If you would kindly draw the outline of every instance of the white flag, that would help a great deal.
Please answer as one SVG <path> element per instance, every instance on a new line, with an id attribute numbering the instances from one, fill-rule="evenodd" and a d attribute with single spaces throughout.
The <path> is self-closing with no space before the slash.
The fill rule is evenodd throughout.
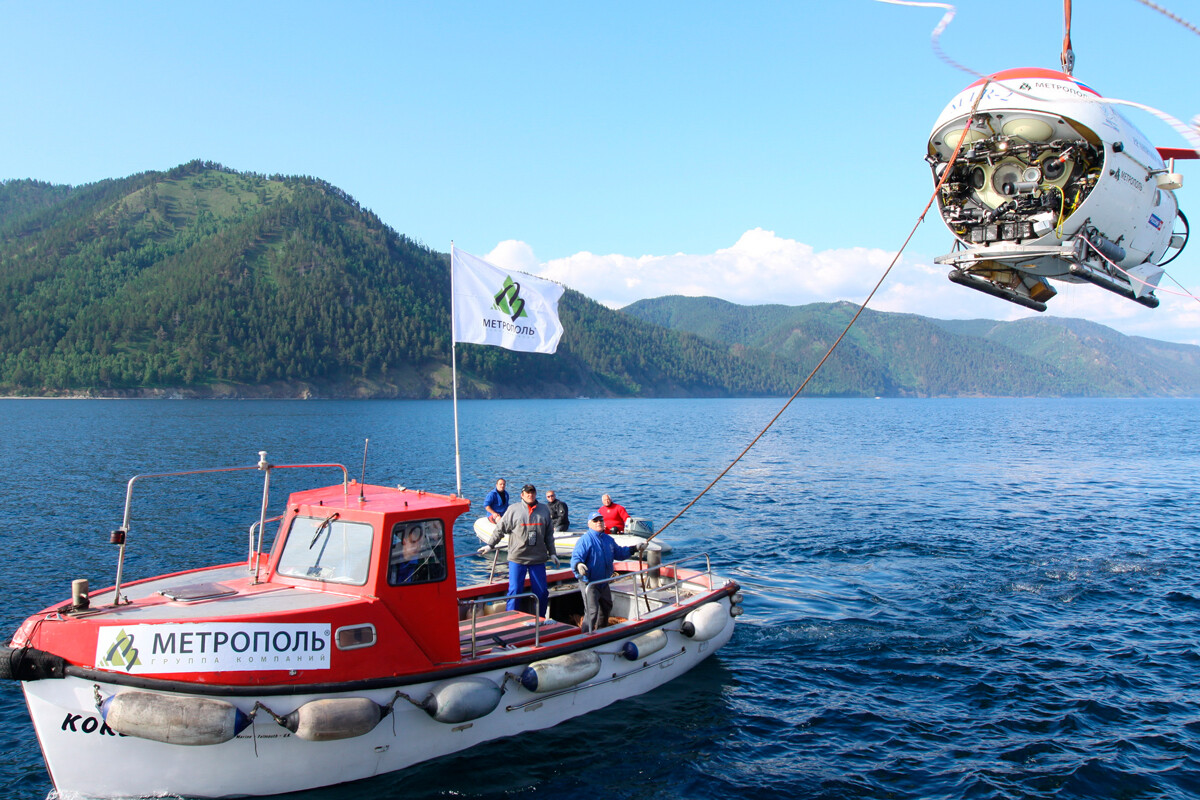
<path id="1" fill-rule="evenodd" d="M 453 340 L 459 342 L 495 345 L 518 351 L 554 354 L 563 331 L 556 306 L 565 289 L 557 284 L 518 272 L 507 271 L 452 246 Z"/>

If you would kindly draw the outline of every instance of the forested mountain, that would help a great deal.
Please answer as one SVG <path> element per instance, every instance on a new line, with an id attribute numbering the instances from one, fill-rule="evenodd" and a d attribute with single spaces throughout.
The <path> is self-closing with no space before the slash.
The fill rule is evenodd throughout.
<path id="1" fill-rule="evenodd" d="M 450 392 L 449 258 L 394 231 L 341 190 L 313 177 L 260 176 L 197 160 L 174 169 L 68 188 L 26 179 L 0 182 L 0 395 L 446 397 Z M 458 345 L 460 394 L 465 397 L 677 396 L 782 395 L 794 390 L 856 310 L 849 303 L 744 307 L 708 298 L 658 298 L 614 312 L 569 289 L 559 305 L 565 332 L 556 356 L 525 354 L 479 345 Z M 1200 349 L 1134 338 L 1083 321 L 1040 318 L 1017 322 L 947 321 L 867 311 L 806 392 L 815 396 L 1126 395 L 1200 395 Z"/>
<path id="2" fill-rule="evenodd" d="M 315 178 L 250 175 L 199 161 L 172 169 L 72 188 L 22 180 L 0 183 L 0 394 L 32 394 L 440 397 L 450 393 L 449 258 L 396 233 L 339 189 Z M 458 346 L 461 396 L 705 395 L 781 393 L 791 378 L 767 356 L 736 357 L 720 345 L 629 318 L 568 290 L 559 308 L 566 330 L 557 356 L 512 353 L 495 347 Z"/>
<path id="3" fill-rule="evenodd" d="M 1039 316 L 1011 322 L 983 320 L 939 320 L 913 315 L 866 311 L 825 367 L 840 363 L 844 382 L 826 387 L 828 393 L 895 396 L 1200 396 L 1200 348 L 1128 336 L 1101 325 L 1082 320 Z M 806 374 L 844 328 L 857 307 L 847 303 L 817 304 L 796 307 L 779 305 L 741 306 L 712 298 L 675 297 L 639 301 L 622 310 L 645 321 L 723 341 L 740 353 L 756 350 L 796 364 Z"/>

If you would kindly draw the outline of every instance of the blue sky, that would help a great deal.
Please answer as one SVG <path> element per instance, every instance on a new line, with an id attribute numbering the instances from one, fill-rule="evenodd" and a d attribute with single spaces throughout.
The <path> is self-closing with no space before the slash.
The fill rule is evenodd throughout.
<path id="1" fill-rule="evenodd" d="M 944 12 L 855 0 L 830 3 L 574 2 L 307 3 L 303 2 L 35 3 L 0 1 L 5 43 L 0 50 L 0 177 L 80 184 L 206 158 L 246 172 L 314 175 L 341 187 L 400 232 L 444 252 L 451 243 L 505 266 L 547 275 L 614 307 L 666 293 L 706 294 L 746 304 L 862 300 L 914 223 L 933 188 L 923 149 L 937 113 L 973 78 L 936 58 L 929 35 Z M 1099 0 L 1074 4 L 1075 76 L 1105 95 L 1152 105 L 1186 121 L 1200 113 L 1200 37 L 1134 0 Z M 1063 7 L 1047 0 L 966 1 L 940 40 L 947 56 L 981 73 L 1023 66 L 1058 67 Z M 933 211 L 872 307 L 942 317 L 1016 318 L 1031 313 L 949 283 L 931 258 L 950 250 L 951 238 Z M 1048 314 L 1085 317 L 1133 334 L 1200 344 L 1200 302 L 1162 294 L 1163 306 L 1151 311 L 1090 286 L 1061 286 Z M 1160 146 L 1187 146 L 1177 133 L 1149 114 L 1123 111 Z M 1168 268 L 1178 281 L 1200 291 L 1200 240 Z M 1200 222 L 1200 165 L 1188 162 L 1179 203 Z M 1200 1 L 1176 0 L 1169 8 L 1195 24 L 1200 18 Z"/>

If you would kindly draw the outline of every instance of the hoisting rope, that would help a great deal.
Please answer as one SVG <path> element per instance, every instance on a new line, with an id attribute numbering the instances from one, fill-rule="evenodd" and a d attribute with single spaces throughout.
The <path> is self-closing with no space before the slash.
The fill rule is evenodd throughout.
<path id="1" fill-rule="evenodd" d="M 1194 33 L 1200 35 L 1200 28 L 1187 21 L 1168 10 L 1148 0 L 1137 0 L 1143 5 L 1160 13 Z"/>
<path id="2" fill-rule="evenodd" d="M 978 106 L 990 82 L 990 78 L 952 60 L 940 47 L 940 37 L 956 14 L 956 7 L 948 3 L 913 0 L 875 0 L 887 4 L 915 7 L 939 8 L 947 10 L 931 34 L 931 46 L 938 58 L 953 67 L 983 80 L 964 128 L 964 135 L 960 136 L 929 200 L 903 244 L 868 295 L 844 329 L 810 373 L 777 413 L 724 470 L 720 473 L 692 500 L 664 525 L 646 539 L 650 541 L 681 517 L 730 471 L 768 431 L 806 387 L 852 328 L 884 282 L 923 221 L 949 175 L 966 138 L 965 133 L 973 123 Z M 1075 65 L 1071 39 L 1072 0 L 1064 0 L 1064 34 L 1061 58 L 1064 72 L 1070 76 Z M 1121 104 L 1144 109 L 1164 119 L 1193 144 L 1197 144 L 1197 129 L 1186 125 L 1156 109 L 1132 102 L 1105 98 L 1102 102 Z M 1148 0 L 1137 1 L 1161 13 L 1199 35 L 1200 29 Z M 1118 266 L 1097 252 L 1099 256 L 1133 281 L 1145 283 Z M 1165 294 L 1180 294 L 1168 290 L 1154 287 Z M 1022 91 L 1009 88 L 1014 94 L 1025 95 Z M 1185 289 L 1184 295 L 1200 300 Z"/>
<path id="3" fill-rule="evenodd" d="M 1064 0 L 1064 36 L 1062 50 L 1060 58 L 1063 70 L 1068 76 L 1072 75 L 1075 59 L 1071 43 L 1071 30 L 1072 8 L 1071 0 Z"/>
<path id="4" fill-rule="evenodd" d="M 1190 143 L 1195 151 L 1200 152 L 1200 129 L 1192 125 L 1188 125 L 1169 114 L 1151 106 L 1131 101 L 1107 97 L 1088 101 L 1117 105 L 1123 105 L 1145 111 L 1157 117 L 1171 127 Z"/>
<path id="5" fill-rule="evenodd" d="M 1180 296 L 1185 296 L 1190 297 L 1200 303 L 1200 298 L 1190 293 L 1185 286 L 1176 279 L 1172 274 L 1164 272 L 1164 274 L 1174 283 L 1184 291 L 1181 293 L 1155 287 L 1156 291 L 1161 291 L 1165 293 Z"/>
<path id="6" fill-rule="evenodd" d="M 913 237 L 940 193 L 942 187 L 952 172 L 952 168 L 967 137 L 965 133 L 971 128 L 978 106 L 986 91 L 989 82 L 985 79 L 973 103 L 963 131 L 938 181 L 932 194 L 904 242 L 867 296 L 860 305 L 841 333 L 797 389 L 766 425 L 733 460 L 692 500 L 665 524 L 645 540 L 650 541 L 681 517 L 730 471 L 769 430 L 812 380 L 858 320 L 886 279 Z"/>
<path id="7" fill-rule="evenodd" d="M 940 60 L 957 69 L 981 78 L 986 77 L 950 59 L 940 47 L 940 36 L 954 19 L 956 12 L 956 7 L 952 4 L 937 2 L 920 2 L 916 0 L 875 0 L 880 3 L 913 7 L 940 8 L 947 10 L 931 34 L 931 48 Z"/>
<path id="8" fill-rule="evenodd" d="M 940 38 L 956 15 L 956 8 L 953 4 L 938 2 L 923 2 L 916 0 L 874 0 L 880 3 L 911 7 L 938 8 L 947 10 L 931 33 L 931 48 L 938 59 L 955 69 L 982 79 L 988 78 L 984 74 L 951 59 L 940 46 Z M 1155 108 L 1138 103 L 1105 97 L 1094 102 L 1124 105 L 1141 109 L 1157 116 L 1177 131 L 1200 152 L 1200 141 L 1197 126 L 1186 124 Z M 1168 10 L 1148 0 L 1136 0 L 1140 3 L 1158 12 L 1195 33 L 1200 34 L 1199 28 Z M 1073 66 L 1073 52 L 1070 48 L 1071 0 L 1064 0 L 1065 29 L 1063 55 L 1070 52 Z M 1012 86 L 1006 86 L 1007 91 L 1017 95 L 1036 99 L 1037 96 Z"/>
<path id="9" fill-rule="evenodd" d="M 1158 109 L 1138 103 L 1110 98 L 1105 98 L 1105 102 L 1141 109 L 1158 117 L 1172 127 L 1200 151 L 1200 138 L 1195 125 L 1188 125 Z M 1177 292 L 1163 288 L 1139 278 L 1121 267 L 1084 239 L 1086 243 L 1095 256 L 1106 263 L 1114 270 L 1124 275 L 1131 283 L 1135 282 L 1160 293 L 1190 298 L 1200 303 L 1200 298 L 1192 293 L 1169 273 L 1164 273 L 1183 291 Z M 1074 59 L 1070 38 L 1071 22 L 1071 0 L 1064 0 L 1065 25 L 1062 58 L 1064 72 L 1071 75 Z M 1143 5 L 1165 16 L 1194 33 L 1200 35 L 1200 28 L 1182 18 L 1165 8 L 1147 0 L 1137 0 Z"/>
<path id="10" fill-rule="evenodd" d="M 956 15 L 956 6 L 947 3 L 937 2 L 926 2 L 918 0 L 874 0 L 880 3 L 910 7 L 933 8 L 945 8 L 946 12 L 941 18 L 931 33 L 931 48 L 938 59 L 955 69 L 966 73 L 986 82 L 991 77 L 957 62 L 950 58 L 941 47 L 940 38 Z M 1023 90 L 1009 86 L 1007 90 L 1019 96 L 1034 98 L 1036 96 Z"/>
<path id="11" fill-rule="evenodd" d="M 881 3 L 913 7 L 933 7 L 947 10 L 931 34 L 931 49 L 940 60 L 956 69 L 986 80 L 986 76 L 949 58 L 940 46 L 940 38 L 956 14 L 956 7 L 952 4 L 937 2 L 920 2 L 916 0 L 875 0 Z M 1178 157 L 1193 157 L 1200 152 L 1200 126 L 1187 124 L 1159 109 L 1141 103 L 1108 97 L 1087 101 L 1138 108 L 1157 117 L 1175 130 L 1193 147 L 1191 151 L 1182 151 Z M 1062 54 L 1064 70 L 1070 75 L 1070 70 L 1066 62 L 1068 55 L 1073 68 L 1074 57 L 1070 38 L 1072 14 L 1071 0 L 1064 0 L 1064 38 Z M 1132 275 L 1097 252 L 1098 256 L 1131 280 L 1149 286 L 1165 294 L 1189 297 L 1200 300 L 1171 276 L 1172 281 L 1185 290 L 1181 293 L 1159 288 Z M 1199 28 L 1168 10 L 1148 0 L 1136 0 L 1141 4 L 1158 12 L 1191 31 L 1200 35 Z M 1036 99 L 1033 95 L 1008 85 L 1007 90 L 1015 94 Z M 1183 152 L 1189 152 L 1194 155 L 1184 156 Z"/>
<path id="12" fill-rule="evenodd" d="M 1084 237 L 1080 238 L 1092 254 L 1105 263 L 1115 271 L 1125 276 L 1130 282 L 1140 284 L 1149 288 L 1151 292 L 1160 292 L 1164 294 L 1180 297 L 1186 297 L 1200 302 L 1200 298 L 1191 292 L 1170 274 L 1164 270 L 1163 274 L 1168 277 L 1183 290 L 1178 292 L 1163 288 L 1140 278 L 1123 268 L 1103 253 Z"/>

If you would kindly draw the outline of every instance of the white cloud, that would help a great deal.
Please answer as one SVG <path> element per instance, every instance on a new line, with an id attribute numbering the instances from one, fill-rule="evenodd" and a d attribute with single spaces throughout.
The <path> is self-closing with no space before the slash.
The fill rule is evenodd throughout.
<path id="1" fill-rule="evenodd" d="M 709 296 L 744 305 L 771 304 L 797 305 L 844 300 L 861 304 L 891 262 L 895 252 L 860 247 L 818 251 L 806 243 L 777 236 L 773 231 L 756 228 L 745 232 L 732 246 L 710 254 L 628 255 L 583 252 L 539 264 L 532 248 L 524 242 L 510 240 L 499 243 L 486 258 L 493 263 L 554 280 L 616 309 L 638 300 L 669 295 Z M 870 304 L 871 309 L 950 319 L 982 318 L 1004 320 L 1033 316 L 1034 312 L 948 282 L 946 266 L 900 258 Z M 1128 334 L 1181 342 L 1200 342 L 1200 302 L 1159 292 L 1163 305 L 1155 311 L 1090 285 L 1053 283 L 1059 294 L 1050 302 L 1048 314 L 1092 320 Z"/>
<path id="2" fill-rule="evenodd" d="M 504 268 L 518 270 L 529 273 L 537 273 L 541 268 L 532 248 L 525 242 L 514 240 L 505 240 L 496 245 L 490 253 L 483 257 L 485 261 Z"/>
<path id="3" fill-rule="evenodd" d="M 564 283 L 614 308 L 640 299 L 672 294 L 721 297 L 735 303 L 752 304 L 768 302 L 798 304 L 828 299 L 840 299 L 861 282 L 860 275 L 879 271 L 879 263 L 885 264 L 890 257 L 886 253 L 861 248 L 815 253 L 812 247 L 759 228 L 746 232 L 732 247 L 709 254 L 646 255 L 638 257 L 581 252 L 566 258 L 552 260 L 542 265 L 541 275 Z"/>

